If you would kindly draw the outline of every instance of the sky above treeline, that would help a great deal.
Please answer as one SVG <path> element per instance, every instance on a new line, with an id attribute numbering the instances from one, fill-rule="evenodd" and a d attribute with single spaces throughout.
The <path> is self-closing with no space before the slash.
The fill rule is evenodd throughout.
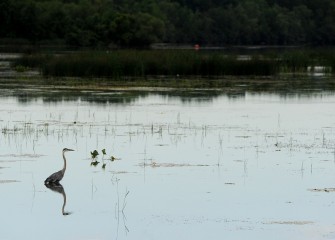
<path id="1" fill-rule="evenodd" d="M 231 45 L 312 45 L 316 46 L 335 45 L 335 0 L 205 0 L 46 0 L 0 0 L 0 39 L 22 39 L 33 43 L 44 42 L 60 42 L 73 46 L 110 46 L 133 47 L 148 46 L 153 43 L 194 44 L 222 46 Z"/>

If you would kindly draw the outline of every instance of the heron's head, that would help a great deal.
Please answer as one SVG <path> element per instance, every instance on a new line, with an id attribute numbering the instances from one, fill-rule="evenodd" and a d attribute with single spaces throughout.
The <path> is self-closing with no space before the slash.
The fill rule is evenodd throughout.
<path id="1" fill-rule="evenodd" d="M 72 149 L 64 148 L 63 150 L 63 154 L 65 152 L 71 151 L 75 151 Z"/>

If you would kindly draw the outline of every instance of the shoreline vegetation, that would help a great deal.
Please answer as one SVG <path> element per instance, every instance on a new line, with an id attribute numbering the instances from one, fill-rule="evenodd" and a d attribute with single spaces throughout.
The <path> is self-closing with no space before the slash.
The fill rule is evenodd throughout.
<path id="1" fill-rule="evenodd" d="M 236 53 L 223 50 L 217 50 L 213 51 L 205 50 L 173 50 L 169 49 L 161 50 L 123 50 L 101 51 L 78 51 L 58 54 L 54 53 L 50 54 L 46 53 L 32 53 L 24 54 L 20 57 L 13 60 L 11 67 L 17 71 L 23 72 L 30 69 L 36 69 L 45 77 L 102 78 L 113 80 L 122 80 L 132 78 L 140 78 L 144 79 L 151 78 L 184 78 L 190 76 L 195 76 L 205 78 L 215 78 L 227 76 L 234 76 L 238 77 L 249 76 L 277 76 L 281 74 L 292 73 L 296 74 L 303 73 L 310 73 L 333 74 L 335 71 L 335 49 L 331 48 L 324 49 L 293 49 L 274 51 Z"/>
<path id="2" fill-rule="evenodd" d="M 17 39 L 28 41 L 33 44 L 51 41 L 69 46 L 80 47 L 120 47 L 124 48 L 147 47 L 154 43 L 164 42 L 174 44 L 186 43 L 192 44 L 224 46 L 231 45 L 279 45 L 286 46 L 293 45 L 326 46 L 335 45 L 335 26 L 334 22 L 335 4 L 333 0 L 310 0 L 306 1 L 298 0 L 214 0 L 208 1 L 188 0 L 76 0 L 0 0 L 0 45 L 2 39 L 6 40 Z"/>

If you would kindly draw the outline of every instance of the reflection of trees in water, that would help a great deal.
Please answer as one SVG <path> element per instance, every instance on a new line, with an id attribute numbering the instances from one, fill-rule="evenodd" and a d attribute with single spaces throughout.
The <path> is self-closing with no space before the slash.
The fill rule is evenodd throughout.
<path id="1" fill-rule="evenodd" d="M 224 93 L 218 91 L 188 90 L 178 90 L 174 91 L 155 91 L 153 94 L 149 91 L 144 92 L 140 91 L 129 91 L 115 92 L 117 91 L 95 92 L 93 91 L 88 93 L 77 91 L 70 91 L 72 92 L 64 91 L 55 93 L 53 92 L 40 92 L 36 91 L 36 93 L 13 93 L 13 96 L 18 98 L 19 103 L 27 103 L 41 99 L 46 103 L 56 103 L 64 101 L 80 101 L 98 104 L 108 104 L 123 105 L 127 105 L 136 101 L 141 98 L 148 97 L 151 95 L 159 95 L 165 97 L 169 97 L 178 99 L 184 102 L 189 102 L 193 101 L 198 102 L 206 102 L 211 101 L 215 98 L 223 94 Z"/>
<path id="2" fill-rule="evenodd" d="M 148 93 L 140 92 L 134 91 L 136 92 L 124 92 L 110 91 L 106 92 L 94 91 L 89 92 L 73 91 L 65 91 L 67 90 L 62 91 L 52 92 L 45 91 L 27 92 L 23 89 L 20 93 L 13 93 L 12 96 L 17 97 L 20 103 L 27 103 L 41 99 L 46 103 L 56 103 L 64 101 L 80 101 L 99 104 L 105 104 L 110 103 L 108 104 L 126 105 L 135 101 L 140 97 L 144 97 L 148 95 Z"/>
<path id="3" fill-rule="evenodd" d="M 27 103 L 41 99 L 45 103 L 55 103 L 65 101 L 80 101 L 99 104 L 127 105 L 140 99 L 154 95 L 158 95 L 164 97 L 175 98 L 183 103 L 196 102 L 210 102 L 219 97 L 224 96 L 231 98 L 244 98 L 246 93 L 266 93 L 277 94 L 282 97 L 291 97 L 293 92 L 294 97 L 304 96 L 302 97 L 316 97 L 312 94 L 319 91 L 328 91 L 330 92 L 335 90 L 335 85 L 332 79 L 328 78 L 323 78 L 288 76 L 287 78 L 281 77 L 276 78 L 252 79 L 241 78 L 229 79 L 207 79 L 198 80 L 194 79 L 198 84 L 178 88 L 177 84 L 172 88 L 155 89 L 151 91 L 127 90 L 108 90 L 104 91 L 98 90 L 88 90 L 84 91 L 76 90 L 72 90 L 52 89 L 51 87 L 41 88 L 27 88 L 31 86 L 18 86 L 14 89 L 2 89 L 6 91 L 1 91 L 0 96 L 7 97 L 16 97 L 20 103 Z"/>
<path id="4" fill-rule="evenodd" d="M 56 184 L 54 183 L 52 184 L 45 184 L 45 186 L 51 190 L 60 194 L 63 196 L 63 203 L 61 211 L 62 211 L 62 215 L 68 215 L 72 214 L 70 212 L 66 212 L 65 210 L 66 202 L 66 195 L 65 191 L 63 187 L 60 183 Z"/>
<path id="5" fill-rule="evenodd" d="M 29 103 L 40 99 L 46 103 L 56 103 L 66 101 L 79 101 L 92 103 L 97 104 L 127 105 L 131 103 L 135 102 L 142 98 L 148 97 L 154 95 L 158 95 L 164 97 L 174 98 L 184 103 L 193 102 L 211 102 L 213 99 L 226 94 L 225 92 L 216 90 L 203 90 L 179 89 L 168 91 L 107 91 L 103 92 L 99 91 L 84 92 L 78 91 L 60 91 L 54 92 L 50 91 L 26 91 L 23 89 L 20 91 L 11 92 L 11 96 L 17 97 L 18 101 L 21 103 Z"/>

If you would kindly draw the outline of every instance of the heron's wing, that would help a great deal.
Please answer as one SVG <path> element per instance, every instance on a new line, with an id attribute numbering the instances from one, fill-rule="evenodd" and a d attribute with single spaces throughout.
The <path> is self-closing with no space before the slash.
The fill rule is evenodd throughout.
<path id="1" fill-rule="evenodd" d="M 62 170 L 59 171 L 54 173 L 48 177 L 45 181 L 45 183 L 51 183 L 60 181 L 63 177 L 64 174 L 63 174 Z"/>

